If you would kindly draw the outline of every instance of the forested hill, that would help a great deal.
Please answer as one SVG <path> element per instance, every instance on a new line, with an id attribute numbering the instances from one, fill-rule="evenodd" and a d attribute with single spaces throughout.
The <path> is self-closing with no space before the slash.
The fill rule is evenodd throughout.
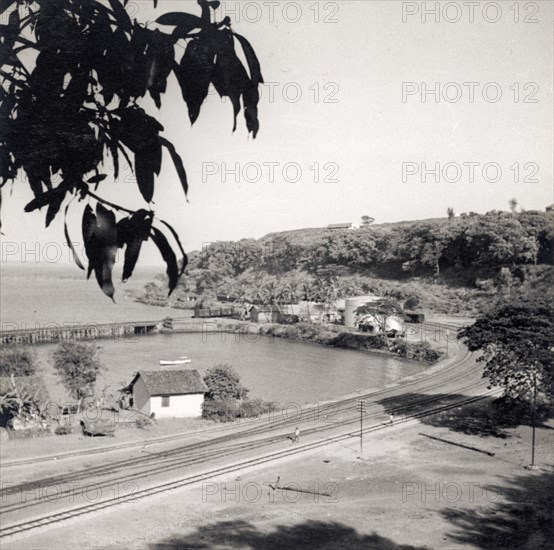
<path id="1" fill-rule="evenodd" d="M 298 243 L 308 244 L 312 242 L 323 235 L 337 232 L 337 230 L 330 229 L 327 227 L 320 227 L 316 228 L 306 228 L 270 233 L 258 240 L 261 243 L 284 237 Z M 406 226 L 410 226 L 416 223 L 425 223 L 441 225 L 447 223 L 447 218 L 431 218 L 425 220 L 392 222 L 367 226 L 374 230 L 381 230 L 386 228 Z"/>
<path id="2" fill-rule="evenodd" d="M 451 310 L 463 305 L 467 291 L 495 294 L 500 290 L 511 293 L 548 283 L 554 261 L 554 213 L 537 211 L 509 212 L 494 211 L 482 215 L 473 213 L 449 218 L 366 226 L 359 229 L 307 229 L 270 234 L 258 240 L 246 239 L 234 242 L 217 242 L 191 254 L 187 274 L 179 286 L 176 296 L 184 294 L 204 299 L 223 294 L 242 300 L 246 298 L 269 301 L 281 300 L 285 301 L 306 298 L 323 301 L 331 295 L 344 296 L 370 291 L 401 298 L 416 293 L 424 302 L 426 293 L 430 301 L 436 302 L 442 291 L 437 288 L 437 283 L 450 289 L 457 297 L 444 296 L 441 309 Z M 146 292 L 156 295 L 156 285 L 152 284 Z M 424 289 L 432 283 L 433 289 Z"/>

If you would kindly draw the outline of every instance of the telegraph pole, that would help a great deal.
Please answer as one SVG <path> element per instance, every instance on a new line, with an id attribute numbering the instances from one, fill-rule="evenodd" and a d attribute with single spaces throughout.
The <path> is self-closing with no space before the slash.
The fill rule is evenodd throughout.
<path id="1" fill-rule="evenodd" d="M 531 466 L 535 466 L 535 429 L 537 410 L 537 371 L 533 370 L 533 405 L 532 420 L 533 428 L 531 446 Z"/>
<path id="2" fill-rule="evenodd" d="M 362 453 L 363 449 L 363 416 L 365 412 L 366 408 L 366 403 L 364 399 L 357 399 L 357 406 L 360 412 L 360 453 Z"/>

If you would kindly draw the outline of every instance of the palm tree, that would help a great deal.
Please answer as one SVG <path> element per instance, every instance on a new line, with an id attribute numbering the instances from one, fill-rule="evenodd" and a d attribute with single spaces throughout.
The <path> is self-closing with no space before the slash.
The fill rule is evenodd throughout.
<path id="1" fill-rule="evenodd" d="M 280 315 L 282 315 L 282 311 L 279 302 L 283 298 L 282 288 L 278 280 L 272 279 L 266 280 L 266 281 L 262 288 L 263 295 L 266 301 L 271 305 L 276 305 L 279 311 Z"/>
<path id="2" fill-rule="evenodd" d="M 235 299 L 234 303 L 240 303 L 241 312 L 240 314 L 242 321 L 245 313 L 244 306 L 245 302 L 249 296 L 249 289 L 247 285 L 243 283 L 237 283 L 235 287 Z"/>
<path id="3" fill-rule="evenodd" d="M 284 285 L 282 290 L 284 298 L 288 297 L 291 308 L 291 314 L 294 314 L 293 307 L 293 303 L 297 301 L 300 284 L 294 279 L 290 281 Z"/>
<path id="4" fill-rule="evenodd" d="M 304 300 L 305 302 L 306 300 L 307 309 L 308 321 L 311 322 L 311 318 L 310 311 L 309 302 L 311 298 L 312 294 L 312 285 L 307 282 L 305 282 L 301 284 L 301 293 L 303 294 Z"/>

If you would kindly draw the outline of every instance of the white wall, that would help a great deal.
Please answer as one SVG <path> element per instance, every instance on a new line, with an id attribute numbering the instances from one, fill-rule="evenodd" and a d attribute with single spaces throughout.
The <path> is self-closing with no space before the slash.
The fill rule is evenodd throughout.
<path id="1" fill-rule="evenodd" d="M 169 418 L 200 417 L 202 414 L 202 406 L 204 399 L 204 394 L 200 393 L 198 394 L 176 395 L 169 396 L 169 407 L 162 407 L 162 396 L 152 396 L 150 399 L 150 412 L 154 412 L 156 418 Z"/>

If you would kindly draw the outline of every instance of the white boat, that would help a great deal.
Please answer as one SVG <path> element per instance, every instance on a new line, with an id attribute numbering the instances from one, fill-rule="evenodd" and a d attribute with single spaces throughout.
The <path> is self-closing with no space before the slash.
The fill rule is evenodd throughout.
<path id="1" fill-rule="evenodd" d="M 166 366 L 179 365 L 192 363 L 190 358 L 180 358 L 180 359 L 169 361 L 171 360 L 160 360 L 160 365 L 162 366 Z"/>

